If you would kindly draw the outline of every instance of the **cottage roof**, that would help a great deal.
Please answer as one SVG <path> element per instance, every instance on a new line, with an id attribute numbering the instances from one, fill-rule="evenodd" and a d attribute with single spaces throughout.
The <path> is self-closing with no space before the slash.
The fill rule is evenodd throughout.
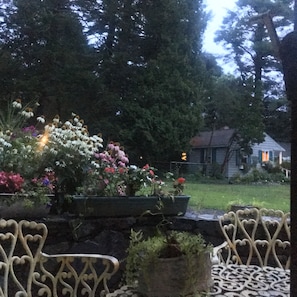
<path id="1" fill-rule="evenodd" d="M 283 157 L 290 157 L 291 155 L 291 143 L 283 142 L 279 142 L 279 145 L 286 150 L 285 151 L 284 153 L 283 151 Z"/>
<path id="2" fill-rule="evenodd" d="M 193 148 L 197 148 L 210 147 L 208 146 L 215 147 L 228 147 L 230 144 L 230 140 L 234 135 L 236 131 L 235 129 L 227 129 L 225 128 L 220 130 L 210 131 L 201 132 L 196 136 L 191 139 L 190 143 Z"/>
<path id="3" fill-rule="evenodd" d="M 274 151 L 283 152 L 286 150 L 272 138 L 266 133 L 264 133 L 265 138 L 263 142 L 262 143 L 254 144 L 252 148 L 255 153 L 259 151 L 259 150 L 266 151 Z"/>

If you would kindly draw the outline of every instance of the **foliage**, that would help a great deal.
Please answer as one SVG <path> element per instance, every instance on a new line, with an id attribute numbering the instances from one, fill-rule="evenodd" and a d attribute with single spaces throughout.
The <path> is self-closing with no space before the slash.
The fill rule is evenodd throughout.
<path id="1" fill-rule="evenodd" d="M 25 100 L 36 98 L 41 104 L 40 110 L 48 119 L 58 114 L 64 119 L 73 111 L 79 114 L 90 123 L 89 131 L 102 131 L 105 139 L 117 139 L 129 149 L 131 162 L 138 165 L 151 164 L 155 161 L 176 159 L 187 147 L 189 138 L 195 134 L 201 123 L 201 110 L 200 105 L 205 93 L 205 85 L 208 81 L 201 53 L 202 35 L 206 26 L 207 17 L 201 0 L 189 1 L 164 0 L 152 1 L 93 1 L 85 0 L 37 1 L 18 0 L 2 3 L 3 13 L 3 21 L 0 30 L 0 95 L 4 102 L 15 96 L 20 96 Z M 81 97 L 86 104 L 82 105 Z"/>
<path id="2" fill-rule="evenodd" d="M 203 6 L 200 0 L 186 1 L 167 0 L 150 2 L 144 1 L 133 1 L 128 3 L 124 1 L 76 1 L 89 25 L 86 29 L 86 33 L 92 35 L 92 46 L 96 49 L 98 65 L 96 74 L 101 87 L 92 105 L 91 123 L 93 127 L 99 127 L 106 139 L 118 139 L 129 151 L 130 160 L 135 164 L 152 164 L 157 160 L 167 161 L 176 158 L 186 148 L 189 139 L 200 127 L 200 104 L 204 96 L 204 89 L 203 84 L 206 80 L 203 64 L 200 57 L 202 41 L 202 34 L 206 25 L 206 17 L 203 11 Z"/>
<path id="3" fill-rule="evenodd" d="M 272 69 L 280 71 L 280 65 L 275 56 L 276 49 L 273 48 L 270 38 L 267 35 L 267 30 L 263 21 L 259 20 L 251 20 L 256 16 L 265 13 L 269 11 L 272 17 L 277 16 L 274 20 L 274 24 L 279 32 L 285 27 L 289 25 L 292 20 L 292 11 L 290 8 L 291 0 L 272 1 L 268 0 L 266 1 L 258 0 L 254 1 L 246 0 L 241 0 L 236 3 L 237 6 L 235 11 L 229 11 L 228 15 L 224 20 L 223 25 L 217 36 L 217 41 L 223 41 L 225 45 L 229 47 L 242 77 L 246 80 L 253 76 L 254 86 L 257 98 L 262 91 L 262 86 L 266 92 L 269 88 L 270 95 L 277 95 L 279 90 L 279 85 L 274 84 L 275 78 L 269 76 Z"/>
<path id="4" fill-rule="evenodd" d="M 0 49 L 0 97 L 9 100 L 15 96 L 20 96 L 24 100 L 35 98 L 41 103 L 42 113 L 51 119 L 56 113 L 64 117 L 72 111 L 79 111 L 79 98 L 88 98 L 90 102 L 96 89 L 94 83 L 95 79 L 94 72 L 95 59 L 92 55 L 92 49 L 88 47 L 87 39 L 83 32 L 83 27 L 80 23 L 77 15 L 73 10 L 73 1 L 65 0 L 57 1 L 47 0 L 43 1 L 33 0 L 29 2 L 25 0 L 1 1 L 1 7 L 2 17 L 0 33 L 1 44 Z M 80 106 L 80 112 L 85 108 Z"/>
<path id="5" fill-rule="evenodd" d="M 144 237 L 141 230 L 137 232 L 131 229 L 130 242 L 127 252 L 125 275 L 125 282 L 129 285 L 136 286 L 141 277 L 148 287 L 151 287 L 150 281 L 147 280 L 149 275 L 154 272 L 153 267 L 158 267 L 157 263 L 162 259 L 172 258 L 178 261 L 182 258 L 186 265 L 186 271 L 182 271 L 187 275 L 182 278 L 188 280 L 182 283 L 185 287 L 183 291 L 192 291 L 192 287 L 196 287 L 197 281 L 197 270 L 205 269 L 205 258 L 208 263 L 209 254 L 212 249 L 211 245 L 206 243 L 201 234 L 194 234 L 187 232 L 182 232 L 170 230 L 171 221 L 168 220 L 164 215 L 162 211 L 163 205 L 161 204 L 156 206 L 161 211 L 157 214 L 161 215 L 161 219 L 157 226 L 155 235 L 150 237 Z M 184 178 L 180 178 L 175 181 L 174 186 L 183 190 Z M 198 266 L 203 265 L 203 267 Z"/>
<path id="6" fill-rule="evenodd" d="M 132 229 L 130 239 L 130 244 L 127 251 L 128 255 L 126 261 L 125 280 L 127 284 L 134 285 L 140 275 L 148 273 L 150 267 L 160 258 L 169 258 L 176 257 L 184 255 L 189 264 L 188 268 L 189 277 L 191 274 L 190 263 L 193 263 L 193 257 L 211 251 L 211 246 L 206 244 L 206 242 L 200 234 L 191 234 L 187 232 L 170 231 L 170 232 L 157 235 L 144 239 L 142 231 L 135 232 Z"/>
<path id="7" fill-rule="evenodd" d="M 0 171 L 0 193 L 6 193 L 13 194 L 5 204 L 10 205 L 16 201 L 20 199 L 26 202 L 26 206 L 40 205 L 49 204 L 50 200 L 48 195 L 53 193 L 54 187 L 54 180 L 52 174 L 48 173 L 38 179 L 26 180 L 18 173 Z"/>
<path id="8" fill-rule="evenodd" d="M 133 158 L 137 160 L 140 156 L 145 162 L 152 163 L 156 161 L 166 161 L 177 159 L 182 151 L 186 150 L 189 139 L 198 130 L 201 123 L 201 111 L 200 104 L 204 98 L 203 86 L 206 79 L 202 74 L 204 68 L 199 53 L 201 46 L 201 34 L 204 30 L 206 18 L 202 11 L 200 1 L 187 2 L 183 1 L 156 1 L 143 3 L 142 12 L 147 21 L 144 25 L 145 37 L 141 45 L 142 54 L 144 59 L 141 69 L 137 64 L 133 65 L 139 75 L 133 80 L 132 89 L 127 92 L 126 100 L 123 100 L 120 107 L 121 113 L 115 120 L 123 125 L 119 133 L 119 139 L 125 139 L 125 145 L 133 150 Z M 159 26 L 160 20 L 162 20 L 162 26 Z M 141 138 L 141 142 L 136 141 Z"/>
<path id="9" fill-rule="evenodd" d="M 242 84 L 233 96 L 233 81 L 229 90 L 223 89 L 225 80 L 213 86 L 211 74 L 218 77 L 220 73 L 212 58 L 201 52 L 203 34 L 208 18 L 204 11 L 204 6 L 201 0 L 189 1 L 165 0 L 151 1 L 100 1 L 82 0 L 40 1 L 15 0 L 2 2 L 2 19 L 0 31 L 0 88 L 1 104 L 5 103 L 15 96 L 21 96 L 25 101 L 32 97 L 42 103 L 38 110 L 48 118 L 52 118 L 58 113 L 63 120 L 73 111 L 80 114 L 89 124 L 89 131 L 101 131 L 106 139 L 117 139 L 127 148 L 131 162 L 140 166 L 147 164 L 155 165 L 155 161 L 169 161 L 179 159 L 181 151 L 187 151 L 188 141 L 202 126 L 201 114 L 207 113 L 211 118 L 211 106 L 203 107 L 209 95 L 216 105 L 216 111 L 219 116 L 218 125 L 225 122 L 234 129 L 236 123 L 242 124 L 242 129 L 249 134 L 248 139 L 258 138 L 263 127 L 260 118 L 261 105 L 259 101 L 253 100 L 254 84 L 249 74 L 245 75 Z M 248 33 L 236 31 L 235 37 L 242 41 L 248 41 Z M 267 1 L 257 3 L 261 9 L 268 3 L 273 9 L 282 2 L 277 0 L 275 5 Z M 243 127 L 244 121 L 238 120 L 241 114 L 249 124 Z M 249 64 L 247 69 L 242 70 L 243 75 L 251 70 Z M 285 22 L 287 14 L 284 15 L 280 22 Z M 245 93 L 239 99 L 236 103 L 237 95 Z M 233 32 L 227 25 L 226 33 Z M 265 119 L 272 115 L 265 112 Z M 272 60 L 269 55 L 264 62 Z M 220 89 L 224 95 L 221 101 Z M 227 106 L 233 111 L 227 113 Z M 243 9 L 238 16 L 247 11 Z M 283 3 L 282 11 L 288 0 Z M 231 19 L 237 22 L 237 16 Z M 282 126 L 287 122 L 284 118 Z M 250 123 L 256 123 L 253 127 Z"/>
<path id="10" fill-rule="evenodd" d="M 230 180 L 231 183 L 264 183 L 275 182 L 280 183 L 289 182 L 289 179 L 286 178 L 279 168 L 272 169 L 272 167 L 269 168 L 271 169 L 265 170 L 252 169 L 251 171 L 244 175 L 237 175 L 233 176 Z"/>
<path id="11" fill-rule="evenodd" d="M 88 164 L 90 158 L 101 143 L 101 138 L 97 136 L 89 137 L 88 133 L 86 129 L 75 115 L 72 122 L 68 121 L 62 124 L 56 116 L 52 123 L 44 126 L 45 120 L 43 116 L 37 117 L 37 126 L 27 126 L 34 116 L 34 110 L 27 106 L 23 107 L 20 99 L 10 103 L 7 112 L 3 110 L 3 114 L 8 114 L 9 116 L 1 116 L 0 127 L 0 152 L 1 188 L 2 192 L 16 193 L 15 198 L 19 195 L 23 197 L 26 196 L 30 199 L 35 202 L 39 199 L 44 200 L 47 195 L 62 190 L 73 192 L 76 186 L 75 183 L 79 183 L 84 169 Z"/>
<path id="12" fill-rule="evenodd" d="M 79 193 L 91 195 L 106 196 L 135 196 L 137 192 L 142 190 L 142 188 L 147 188 L 151 190 L 146 194 L 155 194 L 154 190 L 160 183 L 154 171 L 155 169 L 149 166 L 148 164 L 141 168 L 134 165 L 128 165 L 129 160 L 125 155 L 124 151 L 120 148 L 118 144 L 109 143 L 106 150 L 97 155 L 96 159 L 92 163 L 90 169 L 86 172 L 87 176 L 81 188 L 77 189 Z"/>
<path id="13" fill-rule="evenodd" d="M 282 162 L 281 166 L 286 169 L 291 169 L 291 162 L 285 161 L 283 162 Z"/>
<path id="14" fill-rule="evenodd" d="M 240 136 L 238 141 L 248 154 L 253 143 L 259 143 L 264 140 L 263 107 L 263 106 L 261 101 L 254 97 L 250 81 L 243 82 L 240 78 L 235 78 L 229 75 L 216 78 L 213 83 L 213 88 L 208 99 L 205 103 L 204 112 L 204 125 L 210 129 L 220 129 L 223 127 L 235 128 L 238 132 Z M 244 117 L 245 121 L 241 121 Z"/>
<path id="15" fill-rule="evenodd" d="M 176 195 L 181 194 L 186 180 L 181 177 L 173 181 L 173 190 L 167 193 L 163 189 L 164 184 L 155 174 L 155 168 L 146 165 L 142 167 L 131 165 L 123 147 L 118 143 L 110 142 L 104 151 L 102 135 L 90 135 L 84 122 L 77 114 L 72 114 L 72 118 L 64 122 L 57 116 L 49 123 L 45 123 L 45 117 L 37 117 L 45 124 L 37 130 L 37 126 L 21 127 L 14 125 L 15 130 L 4 130 L 11 126 L 9 122 L 19 123 L 26 125 L 26 120 L 30 119 L 35 115 L 31 109 L 28 117 L 27 107 L 23 108 L 20 100 L 11 102 L 11 108 L 16 110 L 10 113 L 9 121 L 2 121 L 0 132 L 0 168 L 1 172 L 0 179 L 1 189 L 12 193 L 21 191 L 22 195 L 32 190 L 38 192 L 41 185 L 49 192 L 60 192 L 68 194 L 78 193 L 106 196 L 133 196 L 143 188 L 151 188 L 151 192 L 146 194 L 165 195 Z M 24 121 L 18 121 L 18 118 L 26 117 Z"/>
<path id="16" fill-rule="evenodd" d="M 0 192 L 4 193 L 11 193 L 15 195 L 10 198 L 10 203 L 18 199 L 20 195 L 22 199 L 26 196 L 28 201 L 32 201 L 32 203 L 45 203 L 49 202 L 48 194 L 53 194 L 54 180 L 50 171 L 40 171 L 41 154 L 39 148 L 36 126 L 26 126 L 27 121 L 31 119 L 34 115 L 34 110 L 37 106 L 36 103 L 29 104 L 23 107 L 20 99 L 9 103 L 6 110 L 2 110 L 0 114 Z M 45 119 L 38 117 L 38 125 Z"/>
<path id="17" fill-rule="evenodd" d="M 175 190 L 175 195 L 178 195 L 183 193 L 184 188 L 185 178 L 181 177 L 178 178 L 174 181 L 173 186 Z"/>
<path id="18" fill-rule="evenodd" d="M 291 107 L 287 99 L 285 97 L 276 99 L 271 98 L 264 98 L 264 116 L 265 132 L 271 136 L 274 139 L 280 142 L 290 142 L 291 124 Z"/>
<path id="19" fill-rule="evenodd" d="M 236 2 L 236 7 L 233 11 L 229 11 L 223 22 L 221 29 L 217 33 L 216 41 L 224 44 L 229 53 L 225 59 L 234 61 L 242 81 L 242 85 L 249 86 L 249 96 L 247 101 L 248 103 L 253 96 L 254 98 L 250 107 L 253 116 L 257 114 L 253 111 L 258 109 L 255 127 L 263 127 L 260 117 L 264 118 L 265 130 L 276 139 L 284 141 L 289 141 L 289 130 L 290 120 L 289 105 L 283 99 L 285 90 L 281 72 L 282 68 L 278 56 L 278 49 L 274 48 L 266 26 L 263 21 L 265 18 L 257 17 L 267 13 L 273 18 L 273 24 L 280 39 L 292 24 L 293 15 L 292 8 L 292 0 L 280 0 L 276 1 L 266 0 L 241 0 Z M 247 132 L 250 134 L 254 132 L 251 125 L 247 125 Z M 250 120 L 249 123 L 253 123 L 253 119 L 246 115 L 242 115 L 245 119 Z M 282 112 L 277 108 L 283 107 Z M 238 127 L 229 124 L 232 128 Z M 223 98 L 227 100 L 228 96 Z M 226 106 L 232 106 L 227 103 Z M 263 107 L 260 103 L 264 103 Z"/>
<path id="20" fill-rule="evenodd" d="M 91 165 L 86 174 L 82 187 L 77 188 L 77 192 L 82 194 L 104 196 L 132 196 L 141 195 L 174 196 L 183 194 L 185 178 L 181 177 L 173 180 L 171 172 L 166 174 L 166 180 L 169 180 L 170 186 L 159 178 L 156 174 L 157 169 L 146 164 L 144 167 L 138 167 L 135 165 L 129 165 L 129 160 L 120 144 L 111 142 L 108 145 L 106 150 L 98 154 L 95 154 L 95 159 L 91 161 Z"/>
<path id="21" fill-rule="evenodd" d="M 54 119 L 52 123 L 45 125 L 43 133 L 40 136 L 41 153 L 42 155 L 41 166 L 48 168 L 54 172 L 57 180 L 57 185 L 60 191 L 70 194 L 74 193 L 77 186 L 81 185 L 86 172 L 95 153 L 99 153 L 99 150 L 102 146 L 103 139 L 98 135 L 90 135 L 82 119 L 77 115 L 73 113 L 72 118 L 62 123 L 57 115 Z"/>

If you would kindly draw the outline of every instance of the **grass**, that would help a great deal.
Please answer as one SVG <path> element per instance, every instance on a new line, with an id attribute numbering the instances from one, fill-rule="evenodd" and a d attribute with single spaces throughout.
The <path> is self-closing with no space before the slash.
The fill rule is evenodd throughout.
<path id="1" fill-rule="evenodd" d="M 189 207 L 194 210 L 204 209 L 203 208 L 224 210 L 228 211 L 231 205 L 232 204 L 251 205 L 261 207 L 281 210 L 286 211 L 290 211 L 290 184 L 256 185 L 245 185 L 239 184 L 235 185 L 229 184 L 209 184 L 193 182 L 186 182 L 184 193 L 190 196 Z"/>

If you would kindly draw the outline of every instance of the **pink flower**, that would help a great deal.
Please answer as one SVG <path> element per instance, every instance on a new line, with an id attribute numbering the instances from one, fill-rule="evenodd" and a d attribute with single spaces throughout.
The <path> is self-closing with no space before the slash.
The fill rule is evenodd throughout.
<path id="1" fill-rule="evenodd" d="M 149 174 L 152 176 L 154 176 L 155 175 L 153 170 L 149 170 Z"/>
<path id="2" fill-rule="evenodd" d="M 7 172 L 1 171 L 0 174 L 0 187 L 2 192 L 11 193 L 17 192 L 21 190 L 23 186 L 24 182 L 24 179 L 20 174 L 11 172 Z"/>
<path id="3" fill-rule="evenodd" d="M 114 144 L 113 143 L 109 143 L 107 147 L 108 149 L 113 150 L 114 148 Z"/>

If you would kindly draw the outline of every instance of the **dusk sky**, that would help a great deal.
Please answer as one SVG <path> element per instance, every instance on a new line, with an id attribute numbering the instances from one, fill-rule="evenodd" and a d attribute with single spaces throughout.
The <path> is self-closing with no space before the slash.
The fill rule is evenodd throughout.
<path id="1" fill-rule="evenodd" d="M 231 10 L 235 5 L 236 0 L 205 0 L 206 7 L 207 11 L 211 11 L 212 17 L 209 22 L 205 33 L 204 46 L 204 50 L 213 54 L 222 54 L 223 50 L 221 46 L 217 45 L 213 40 L 215 36 L 215 32 L 219 29 L 222 23 L 224 17 L 226 16 L 228 9 Z"/>

